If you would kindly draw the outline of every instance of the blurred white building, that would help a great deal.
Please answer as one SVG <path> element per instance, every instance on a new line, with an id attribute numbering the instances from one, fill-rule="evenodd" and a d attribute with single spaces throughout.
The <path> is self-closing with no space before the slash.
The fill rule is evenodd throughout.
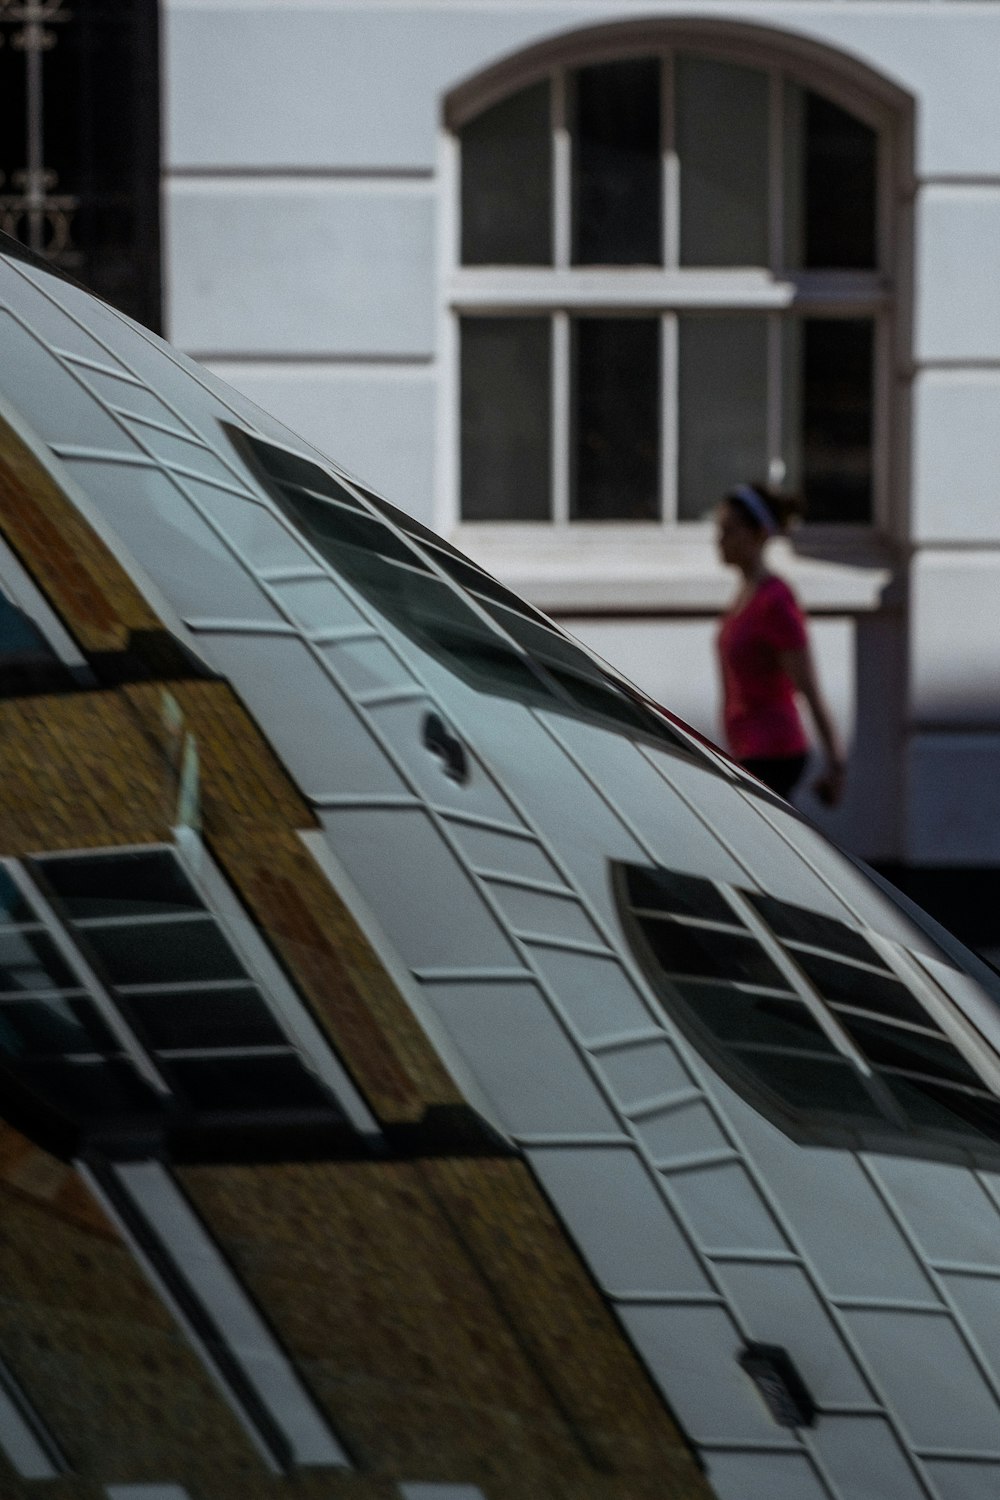
<path id="1" fill-rule="evenodd" d="M 768 474 L 806 489 L 812 517 L 781 564 L 812 613 L 824 682 L 855 748 L 848 800 L 823 826 L 864 856 L 916 866 L 1000 866 L 1000 510 L 992 492 L 1000 451 L 1000 300 L 993 290 L 1000 245 L 1000 11 L 991 0 L 699 0 L 580 4 L 565 0 L 168 0 L 161 8 L 164 334 L 547 609 L 698 728 L 718 733 L 713 628 L 732 583 L 715 559 L 707 507 L 734 480 Z"/>

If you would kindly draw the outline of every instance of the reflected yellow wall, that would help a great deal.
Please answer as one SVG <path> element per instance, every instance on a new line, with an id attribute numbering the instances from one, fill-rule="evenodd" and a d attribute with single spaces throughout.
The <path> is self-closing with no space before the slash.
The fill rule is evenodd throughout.
<path id="1" fill-rule="evenodd" d="M 75 1171 L 0 1124 L 0 1355 L 66 1454 L 74 1474 L 42 1485 L 18 1480 L 0 1452 L 2 1500 L 103 1500 L 103 1484 L 136 1481 L 182 1483 L 194 1499 L 398 1500 L 399 1481 L 452 1481 L 477 1484 L 488 1500 L 688 1500 L 709 1494 L 685 1443 L 524 1163 L 514 1157 L 442 1155 L 411 1159 L 181 1167 L 176 1176 L 351 1454 L 358 1472 L 300 1471 L 286 1478 L 271 1476 L 180 1330 Z M 5 780 L 0 809 L 0 856 L 169 841 L 177 807 L 177 726 L 164 711 L 166 689 L 198 751 L 198 814 L 205 843 L 308 1004 L 380 1124 L 417 1125 L 430 1108 L 462 1105 L 462 1097 L 368 941 L 298 839 L 313 815 L 228 685 L 196 678 L 124 571 L 12 431 L 0 423 L 0 529 L 83 651 L 104 653 L 122 686 L 0 701 Z"/>

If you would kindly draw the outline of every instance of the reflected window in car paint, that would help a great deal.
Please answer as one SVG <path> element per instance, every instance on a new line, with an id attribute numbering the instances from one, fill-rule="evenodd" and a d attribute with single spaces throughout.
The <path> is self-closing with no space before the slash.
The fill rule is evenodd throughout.
<path id="1" fill-rule="evenodd" d="M 826 915 L 757 892 L 737 891 L 731 904 L 720 886 L 656 868 L 613 864 L 612 877 L 623 929 L 648 979 L 675 1020 L 720 1077 L 758 1111 L 803 1145 L 852 1147 L 995 1167 L 1000 1163 L 1000 1102 L 923 1003 L 864 933 Z M 739 913 L 744 900 L 760 920 L 764 931 L 752 932 Z M 780 968 L 765 949 L 777 947 L 786 960 Z"/>
<path id="2" fill-rule="evenodd" d="M 53 1131 L 107 1147 L 106 1135 L 152 1142 L 173 1132 L 262 1122 L 343 1126 L 346 1117 L 320 1079 L 170 846 L 145 848 L 42 855 L 0 867 L 0 1068 L 25 1109 L 54 1118 Z"/>
<path id="3" fill-rule="evenodd" d="M 548 620 L 435 535 L 352 481 L 350 487 L 310 460 L 236 429 L 226 430 L 285 515 L 338 573 L 350 582 L 391 624 L 477 691 L 511 698 L 528 705 L 575 715 L 653 739 L 690 755 L 692 747 L 646 704 L 639 693 L 601 667 Z"/>

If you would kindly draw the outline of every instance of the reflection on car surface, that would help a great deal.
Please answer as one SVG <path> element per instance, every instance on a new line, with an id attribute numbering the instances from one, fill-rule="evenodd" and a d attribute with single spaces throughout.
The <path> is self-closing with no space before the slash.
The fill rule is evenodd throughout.
<path id="1" fill-rule="evenodd" d="M 0 713 L 8 759 L 8 807 L 0 818 L 0 1184 L 7 1228 L 0 1234 L 0 1493 L 151 1499 L 294 1493 L 358 1497 L 715 1496 L 720 1500 L 987 1500 L 1000 1484 L 1000 996 L 993 972 L 530 606 L 213 378 L 5 241 L 0 247 L 0 579 L 14 625 Z M 12 671 L 24 630 L 37 675 Z"/>

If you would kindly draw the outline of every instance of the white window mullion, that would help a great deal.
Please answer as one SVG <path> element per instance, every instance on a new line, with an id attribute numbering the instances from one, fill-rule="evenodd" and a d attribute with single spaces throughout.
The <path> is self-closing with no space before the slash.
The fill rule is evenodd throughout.
<path id="1" fill-rule="evenodd" d="M 680 165 L 676 148 L 675 117 L 675 74 L 673 52 L 664 54 L 661 71 L 661 121 L 664 265 L 669 269 L 677 268 L 680 258 Z"/>
<path id="2" fill-rule="evenodd" d="M 551 460 L 552 482 L 552 518 L 556 526 L 567 525 L 570 517 L 570 450 L 572 427 L 571 398 L 571 331 L 569 315 L 564 310 L 554 313 L 552 324 L 552 445 Z"/>
<path id="3" fill-rule="evenodd" d="M 676 523 L 678 503 L 678 323 L 676 312 L 668 311 L 661 317 L 660 449 L 660 501 L 661 525 L 669 527 Z M 666 50 L 661 61 L 661 145 L 663 236 L 663 263 L 666 270 L 676 270 L 680 262 L 680 165 L 676 147 L 675 110 L 675 58 L 672 50 Z"/>
<path id="4" fill-rule="evenodd" d="M 0 1361 L 0 1448 L 9 1464 L 21 1478 L 32 1481 L 56 1479 L 69 1472 L 68 1463 L 51 1434 L 9 1370 Z"/>
<path id="5" fill-rule="evenodd" d="M 331 1044 L 287 980 L 282 969 L 263 936 L 247 918 L 244 909 L 223 874 L 210 859 L 199 839 L 176 851 L 181 864 L 206 907 L 206 914 L 231 944 L 245 970 L 247 983 L 260 985 L 266 1005 L 311 1072 L 326 1086 L 354 1128 L 373 1139 L 380 1134 L 378 1124 L 334 1053 Z"/>
<path id="6" fill-rule="evenodd" d="M 571 427 L 570 364 L 571 360 L 569 315 L 564 311 L 556 311 L 552 320 L 552 404 L 551 451 L 552 517 L 555 527 L 565 526 L 570 520 L 570 433 Z M 552 77 L 553 150 L 553 258 L 556 271 L 570 268 L 572 249 L 572 145 L 570 127 L 570 80 L 565 69 L 559 69 Z"/>
<path id="7" fill-rule="evenodd" d="M 439 133 L 439 163 L 443 186 L 437 255 L 437 271 L 439 294 L 438 334 L 440 354 L 438 368 L 438 399 L 436 411 L 435 449 L 434 524 L 445 535 L 450 534 L 461 519 L 460 319 L 457 311 L 449 302 L 448 287 L 461 265 L 461 144 L 459 136 L 449 131 Z"/>
<path id="8" fill-rule="evenodd" d="M 552 77 L 553 165 L 553 249 L 554 267 L 564 269 L 571 264 L 572 202 L 572 147 L 569 120 L 569 82 L 565 70 L 558 70 Z"/>
<path id="9" fill-rule="evenodd" d="M 675 313 L 668 313 L 661 319 L 661 363 L 660 426 L 661 430 L 660 475 L 661 519 L 665 527 L 674 524 L 677 518 L 678 466 L 678 321 Z"/>
<path id="10" fill-rule="evenodd" d="M 440 355 L 439 366 L 439 391 L 435 439 L 435 527 L 447 536 L 461 520 L 461 357 L 460 314 L 447 306 L 439 324 Z"/>
<path id="11" fill-rule="evenodd" d="M 43 891 L 22 863 L 10 861 L 5 864 L 6 870 L 25 899 L 41 921 L 50 940 L 77 980 L 77 987 L 82 984 L 95 1009 L 140 1077 L 161 1097 L 169 1096 L 172 1090 L 137 1037 L 113 1003 L 105 988 L 77 945 L 73 942 Z"/>
<path id="12" fill-rule="evenodd" d="M 161 1162 L 150 1160 L 104 1166 L 78 1161 L 79 1171 L 129 1246 L 143 1271 L 175 1319 L 268 1467 L 278 1474 L 300 1466 L 349 1467 L 349 1460 L 314 1399 L 191 1204 Z"/>
<path id="13" fill-rule="evenodd" d="M 786 475 L 784 416 L 785 400 L 783 362 L 783 319 L 781 315 L 773 313 L 768 315 L 767 338 L 767 421 L 766 448 L 768 463 L 767 480 L 773 484 L 780 485 L 784 483 Z"/>

